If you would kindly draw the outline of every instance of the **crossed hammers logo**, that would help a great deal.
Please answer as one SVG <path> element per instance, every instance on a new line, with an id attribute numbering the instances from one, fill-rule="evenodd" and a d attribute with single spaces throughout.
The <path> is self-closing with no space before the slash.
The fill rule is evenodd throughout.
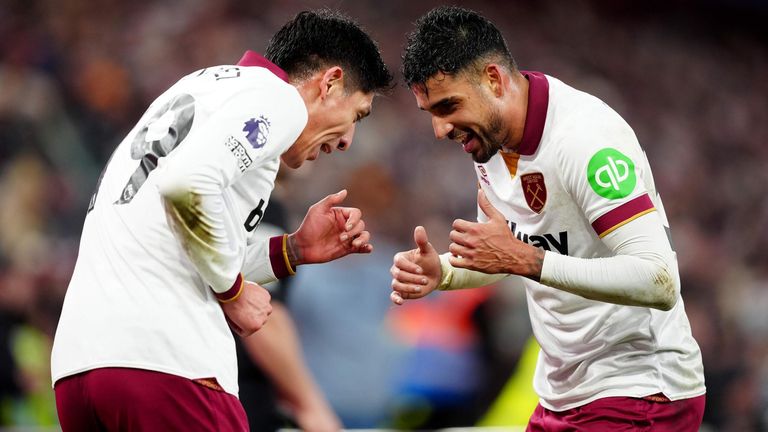
<path id="1" fill-rule="evenodd" d="M 528 184 L 526 190 L 530 193 L 531 197 L 531 204 L 530 202 L 531 207 L 543 207 L 545 203 L 538 195 L 542 190 L 542 186 L 538 183 L 535 184 L 536 189 L 532 191 L 531 184 Z M 537 206 L 533 205 L 538 201 L 539 205 Z"/>

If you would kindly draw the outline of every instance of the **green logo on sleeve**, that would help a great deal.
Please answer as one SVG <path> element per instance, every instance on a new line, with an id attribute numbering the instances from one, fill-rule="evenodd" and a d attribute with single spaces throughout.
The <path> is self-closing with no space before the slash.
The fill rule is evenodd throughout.
<path id="1" fill-rule="evenodd" d="M 588 180 L 593 190 L 599 195 L 605 198 L 612 199 L 623 198 L 631 194 L 635 187 L 637 180 L 634 168 L 634 164 L 632 160 L 617 150 L 612 148 L 604 148 L 596 153 L 590 160 L 588 166 Z"/>

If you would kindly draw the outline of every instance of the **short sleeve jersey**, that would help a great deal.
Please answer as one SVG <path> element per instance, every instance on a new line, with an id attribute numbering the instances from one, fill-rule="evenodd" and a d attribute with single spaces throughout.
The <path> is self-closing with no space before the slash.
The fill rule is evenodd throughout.
<path id="1" fill-rule="evenodd" d="M 656 192 L 649 164 L 631 128 L 618 114 L 597 98 L 575 89 L 552 77 L 535 72 L 523 72 L 529 82 L 528 110 L 522 142 L 517 152 L 499 152 L 486 163 L 475 165 L 479 184 L 495 207 L 504 214 L 514 235 L 522 241 L 555 253 L 582 258 L 610 257 L 614 253 L 600 240 L 624 225 L 651 212 L 657 212 L 670 233 L 661 200 Z M 700 351 L 693 337 L 681 297 L 671 311 L 619 305 L 591 300 L 523 278 L 526 287 L 529 312 L 534 333 L 542 348 L 535 373 L 534 387 L 544 407 L 557 411 L 573 408 L 603 397 L 618 396 L 642 397 L 662 392 L 672 400 L 697 396 L 705 392 Z M 479 210 L 479 221 L 488 220 Z"/>
<path id="2" fill-rule="evenodd" d="M 307 110 L 296 88 L 288 83 L 286 74 L 254 52 L 247 52 L 239 64 L 206 68 L 184 77 L 153 102 L 134 128 L 117 147 L 101 176 L 85 220 L 77 262 L 66 296 L 52 351 L 52 380 L 100 367 L 129 367 L 159 371 L 192 379 L 214 378 L 224 390 L 237 396 L 237 363 L 233 338 L 215 294 L 198 272 L 171 229 L 158 188 L 158 181 L 179 171 L 195 173 L 201 193 L 221 194 L 231 250 L 211 251 L 211 260 L 220 260 L 222 267 L 232 270 L 232 279 L 239 272 L 273 275 L 267 257 L 249 257 L 248 245 L 259 240 L 254 232 L 267 206 L 279 166 L 279 158 L 297 138 L 307 123 Z M 255 269 L 250 261 L 259 261 L 263 268 Z"/>

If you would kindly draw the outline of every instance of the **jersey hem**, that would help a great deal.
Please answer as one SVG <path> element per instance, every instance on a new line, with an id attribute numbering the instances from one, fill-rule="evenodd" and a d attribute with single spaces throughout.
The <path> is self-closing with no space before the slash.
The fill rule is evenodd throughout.
<path id="1" fill-rule="evenodd" d="M 706 387 L 704 386 L 690 392 L 674 394 L 669 394 L 659 389 L 640 392 L 637 394 L 628 394 L 620 391 L 600 393 L 592 397 L 577 402 L 561 405 L 554 405 L 546 401 L 540 397 L 538 402 L 546 409 L 557 412 L 565 411 L 585 405 L 600 399 L 611 397 L 618 397 L 641 398 L 659 393 L 663 393 L 671 402 L 697 397 L 706 394 Z"/>
<path id="2" fill-rule="evenodd" d="M 52 376 L 52 388 L 55 388 L 56 383 L 60 380 L 68 377 L 96 369 L 105 368 L 121 368 L 140 369 L 164 373 L 180 377 L 191 380 L 199 379 L 205 377 L 196 376 L 174 369 L 156 365 L 148 365 L 144 363 L 112 362 L 106 362 L 102 363 L 97 363 L 60 373 Z M 232 391 L 222 384 L 220 380 L 216 377 L 224 391 L 239 398 L 239 389 L 235 388 L 235 391 Z"/>

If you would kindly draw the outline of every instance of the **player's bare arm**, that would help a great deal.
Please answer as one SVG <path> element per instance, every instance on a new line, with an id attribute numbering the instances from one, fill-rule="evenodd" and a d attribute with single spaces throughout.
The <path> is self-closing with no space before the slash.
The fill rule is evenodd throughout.
<path id="1" fill-rule="evenodd" d="M 287 237 L 287 254 L 292 266 L 304 264 L 323 263 L 340 258 L 352 253 L 369 253 L 374 249 L 370 242 L 370 233 L 366 230 L 361 211 L 357 208 L 343 207 L 338 207 L 343 201 L 348 193 L 345 189 L 337 193 L 329 195 L 320 201 L 311 206 L 298 230 Z"/>
<path id="2" fill-rule="evenodd" d="M 417 299 L 427 295 L 439 286 L 442 276 L 442 271 L 438 254 L 429 241 L 425 229 L 419 225 L 414 232 L 414 238 L 417 248 L 397 253 L 394 257 L 394 263 L 390 270 L 393 278 L 392 283 L 393 291 L 389 297 L 394 303 L 399 305 L 403 304 L 405 299 Z"/>
<path id="3" fill-rule="evenodd" d="M 246 337 L 254 333 L 263 327 L 272 311 L 272 307 L 270 303 L 271 297 L 268 291 L 259 285 L 249 281 L 243 281 L 241 290 L 237 296 L 229 300 L 220 301 L 222 309 L 232 329 L 242 337 Z"/>
<path id="4" fill-rule="evenodd" d="M 503 214 L 496 209 L 488 200 L 483 191 L 478 190 L 478 204 L 480 208 L 489 218 L 489 222 L 471 222 L 460 219 L 455 220 L 449 237 L 452 242 L 449 246 L 449 251 L 453 256 L 449 258 L 450 264 L 455 267 L 464 268 L 490 274 L 506 273 L 524 276 L 539 282 L 544 256 L 543 250 L 527 244 L 517 239 L 510 230 Z"/>

